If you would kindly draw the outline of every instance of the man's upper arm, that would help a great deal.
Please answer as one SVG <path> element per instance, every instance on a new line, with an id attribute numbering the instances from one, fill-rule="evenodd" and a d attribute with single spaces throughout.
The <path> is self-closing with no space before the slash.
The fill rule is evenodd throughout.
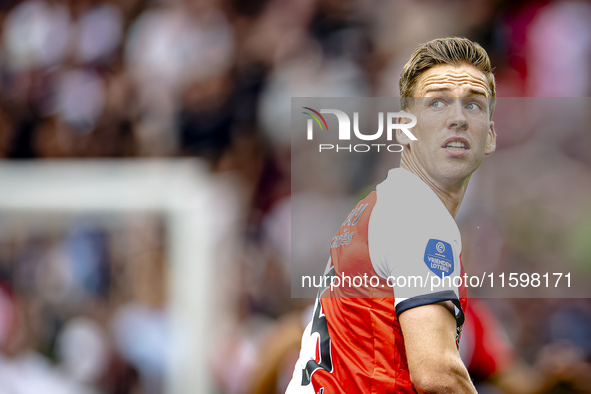
<path id="1" fill-rule="evenodd" d="M 448 301 L 444 303 L 430 304 L 410 309 L 399 315 L 399 319 L 400 325 L 403 332 L 409 367 L 411 371 L 420 369 L 428 365 L 431 359 L 441 357 L 442 354 L 457 352 L 455 339 L 456 327 L 456 320 L 449 310 L 447 303 L 452 304 Z"/>
<path id="2" fill-rule="evenodd" d="M 457 350 L 455 338 L 456 330 L 456 320 L 452 313 L 454 307 L 449 300 L 441 303 L 429 304 L 409 309 L 400 314 L 399 319 L 404 338 L 406 353 L 411 380 L 419 392 L 437 392 L 447 390 L 453 390 L 453 392 L 475 392 L 474 388 Z"/>

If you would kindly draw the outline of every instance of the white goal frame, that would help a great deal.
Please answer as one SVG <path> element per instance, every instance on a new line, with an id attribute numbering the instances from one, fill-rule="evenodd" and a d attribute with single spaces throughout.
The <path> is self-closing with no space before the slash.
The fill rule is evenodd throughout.
<path id="1" fill-rule="evenodd" d="M 191 159 L 125 160 L 70 160 L 0 161 L 0 218 L 5 215 L 24 214 L 35 222 L 35 216 L 42 218 L 44 214 L 56 214 L 60 215 L 85 214 L 110 215 L 114 214 L 153 213 L 161 214 L 166 224 L 166 257 L 170 267 L 168 293 L 171 328 L 171 345 L 166 374 L 166 393 L 171 394 L 206 394 L 214 392 L 207 357 L 211 334 L 213 270 L 213 247 L 210 228 L 214 214 L 210 204 L 213 180 L 203 162 Z"/>

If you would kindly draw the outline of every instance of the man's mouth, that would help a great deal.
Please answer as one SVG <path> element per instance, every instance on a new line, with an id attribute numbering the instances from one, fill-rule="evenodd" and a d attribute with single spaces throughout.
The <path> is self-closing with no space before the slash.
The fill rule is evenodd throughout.
<path id="1" fill-rule="evenodd" d="M 465 138 L 459 137 L 453 137 L 448 139 L 443 143 L 441 147 L 445 149 L 450 155 L 455 156 L 461 156 L 466 155 L 470 148 L 469 142 Z"/>
<path id="2" fill-rule="evenodd" d="M 455 149 L 466 150 L 467 148 L 465 144 L 463 142 L 459 141 L 454 141 L 449 143 L 444 147 L 450 149 Z"/>
<path id="3" fill-rule="evenodd" d="M 445 140 L 441 146 L 442 148 L 456 150 L 466 150 L 470 149 L 470 144 L 467 139 L 460 137 L 453 137 Z"/>

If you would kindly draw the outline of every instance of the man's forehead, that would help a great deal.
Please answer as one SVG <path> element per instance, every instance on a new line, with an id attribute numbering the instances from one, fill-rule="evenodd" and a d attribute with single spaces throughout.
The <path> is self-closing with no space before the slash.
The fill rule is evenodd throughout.
<path id="1" fill-rule="evenodd" d="M 420 76 L 415 89 L 414 97 L 423 97 L 432 92 L 447 92 L 450 94 L 473 95 L 483 95 L 488 97 L 490 95 L 487 80 L 485 74 L 472 65 L 464 64 L 458 66 L 448 65 L 437 65 L 427 70 Z"/>

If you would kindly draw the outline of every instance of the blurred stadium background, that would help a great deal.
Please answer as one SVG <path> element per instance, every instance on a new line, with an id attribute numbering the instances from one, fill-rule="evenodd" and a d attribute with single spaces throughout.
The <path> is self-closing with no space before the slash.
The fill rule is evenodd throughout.
<path id="1" fill-rule="evenodd" d="M 329 195 L 317 196 L 291 189 L 290 100 L 292 96 L 397 96 L 400 69 L 417 44 L 436 37 L 461 35 L 481 43 L 492 57 L 500 97 L 588 97 L 591 92 L 591 1 L 425 0 L 418 1 L 338 0 L 1 0 L 0 5 L 0 183 L 0 393 L 204 394 L 283 393 L 291 376 L 309 300 L 290 298 L 290 208 L 292 199 L 339 216 L 364 189 L 383 178 L 384 169 L 397 163 L 375 163 L 353 181 L 333 177 Z M 551 160 L 556 167 L 573 171 L 548 171 L 517 204 L 513 193 L 497 193 L 488 210 L 472 210 L 460 220 L 470 266 L 470 243 L 490 245 L 481 257 L 504 263 L 536 260 L 539 245 L 567 232 L 562 248 L 587 271 L 591 265 L 591 206 L 587 200 L 553 201 L 554 180 L 570 196 L 589 196 L 591 173 L 591 132 L 554 134 L 557 150 L 550 155 L 536 148 L 536 129 L 499 137 L 498 155 L 505 158 L 506 173 L 511 173 L 513 155 L 502 156 L 508 150 L 534 149 L 533 173 Z M 482 393 L 591 393 L 591 303 L 586 299 L 497 299 L 484 302 L 486 327 L 499 326 L 473 343 L 486 342 L 483 367 L 474 366 Z M 549 210 L 536 199 L 541 188 L 556 205 Z M 310 251 L 322 271 L 327 250 Z M 511 179 L 507 187 L 527 185 L 523 179 Z M 472 228 L 482 225 L 482 231 L 472 237 Z"/>

